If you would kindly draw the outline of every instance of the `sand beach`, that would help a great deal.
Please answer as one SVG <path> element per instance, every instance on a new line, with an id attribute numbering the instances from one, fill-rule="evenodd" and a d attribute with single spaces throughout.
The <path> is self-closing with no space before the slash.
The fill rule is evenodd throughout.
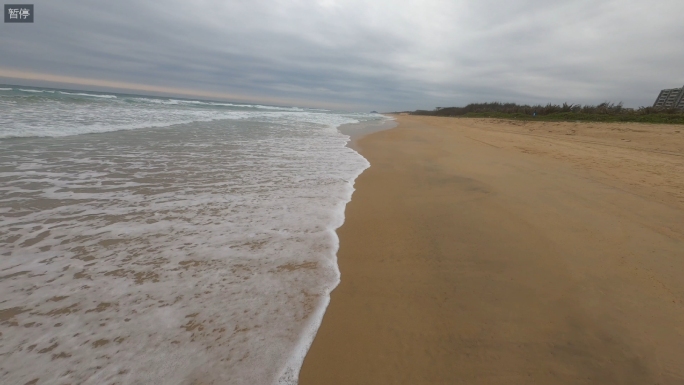
<path id="1" fill-rule="evenodd" d="M 680 384 L 684 382 L 684 141 L 684 127 L 663 125 L 533 122 L 406 116 L 396 116 L 398 127 L 363 137 L 355 145 L 371 165 L 356 181 L 353 197 L 346 209 L 344 225 L 339 230 L 341 284 L 332 292 L 330 304 L 300 373 L 300 384 Z"/>

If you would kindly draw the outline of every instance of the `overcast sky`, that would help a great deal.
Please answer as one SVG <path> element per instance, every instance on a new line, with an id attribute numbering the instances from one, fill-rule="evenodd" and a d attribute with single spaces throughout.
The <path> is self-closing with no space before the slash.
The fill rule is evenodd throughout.
<path id="1" fill-rule="evenodd" d="M 77 84 L 82 90 L 114 85 L 133 90 L 228 98 L 232 100 L 356 110 L 409 110 L 487 101 L 596 103 L 604 101 L 623 102 L 630 107 L 652 104 L 660 89 L 684 86 L 684 0 L 570 0 L 566 1 L 532 0 L 393 0 L 389 1 L 285 0 L 35 0 L 35 24 L 3 24 L 0 28 L 0 82 L 14 84 L 44 84 L 49 80 Z"/>

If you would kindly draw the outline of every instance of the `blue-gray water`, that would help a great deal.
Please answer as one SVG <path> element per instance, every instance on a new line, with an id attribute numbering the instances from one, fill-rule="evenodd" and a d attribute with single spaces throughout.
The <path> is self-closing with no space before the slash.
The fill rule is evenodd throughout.
<path id="1" fill-rule="evenodd" d="M 317 328 L 339 275 L 336 264 L 337 238 L 334 230 L 343 223 L 344 207 L 351 197 L 353 181 L 369 164 L 363 157 L 345 146 L 347 138 L 336 130 L 340 124 L 383 119 L 377 115 L 336 113 L 328 111 L 48 89 L 2 86 L 0 90 L 0 288 L 0 384 L 22 384 L 37 378 L 37 384 L 193 384 L 250 384 L 295 383 L 301 362 Z"/>

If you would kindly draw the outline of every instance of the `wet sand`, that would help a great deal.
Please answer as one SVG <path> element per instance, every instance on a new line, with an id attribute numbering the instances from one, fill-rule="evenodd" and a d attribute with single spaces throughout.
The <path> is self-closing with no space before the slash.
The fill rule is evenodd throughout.
<path id="1" fill-rule="evenodd" d="M 371 121 L 350 124 L 346 124 L 339 127 L 338 129 L 342 134 L 350 136 L 347 146 L 357 151 L 360 151 L 360 147 L 358 141 L 365 136 L 378 132 L 390 129 L 397 126 L 396 120 Z"/>
<path id="2" fill-rule="evenodd" d="M 300 385 L 328 384 L 684 384 L 684 161 L 684 127 L 662 125 L 518 122 L 476 119 L 397 116 L 399 127 L 360 138 L 359 149 L 372 165 L 357 179 L 353 199 L 347 207 L 345 224 L 340 228 L 339 264 L 342 276 L 300 374 Z"/>

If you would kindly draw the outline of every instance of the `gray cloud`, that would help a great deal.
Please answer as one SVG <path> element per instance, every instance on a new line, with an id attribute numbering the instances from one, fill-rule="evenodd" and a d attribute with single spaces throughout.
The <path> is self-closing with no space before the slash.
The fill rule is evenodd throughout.
<path id="1" fill-rule="evenodd" d="M 551 2 L 535 0 L 423 1 L 293 0 L 259 1 L 175 0 L 135 1 L 35 0 L 36 20 L 33 25 L 2 24 L 0 47 L 0 68 L 40 73 L 226 93 L 252 98 L 289 99 L 316 104 L 323 101 L 341 108 L 399 110 L 463 104 L 474 101 L 558 102 L 593 103 L 609 100 L 632 106 L 650 105 L 660 89 L 684 85 L 684 50 L 682 45 L 684 4 L 681 0 L 642 1 L 608 0 Z"/>

